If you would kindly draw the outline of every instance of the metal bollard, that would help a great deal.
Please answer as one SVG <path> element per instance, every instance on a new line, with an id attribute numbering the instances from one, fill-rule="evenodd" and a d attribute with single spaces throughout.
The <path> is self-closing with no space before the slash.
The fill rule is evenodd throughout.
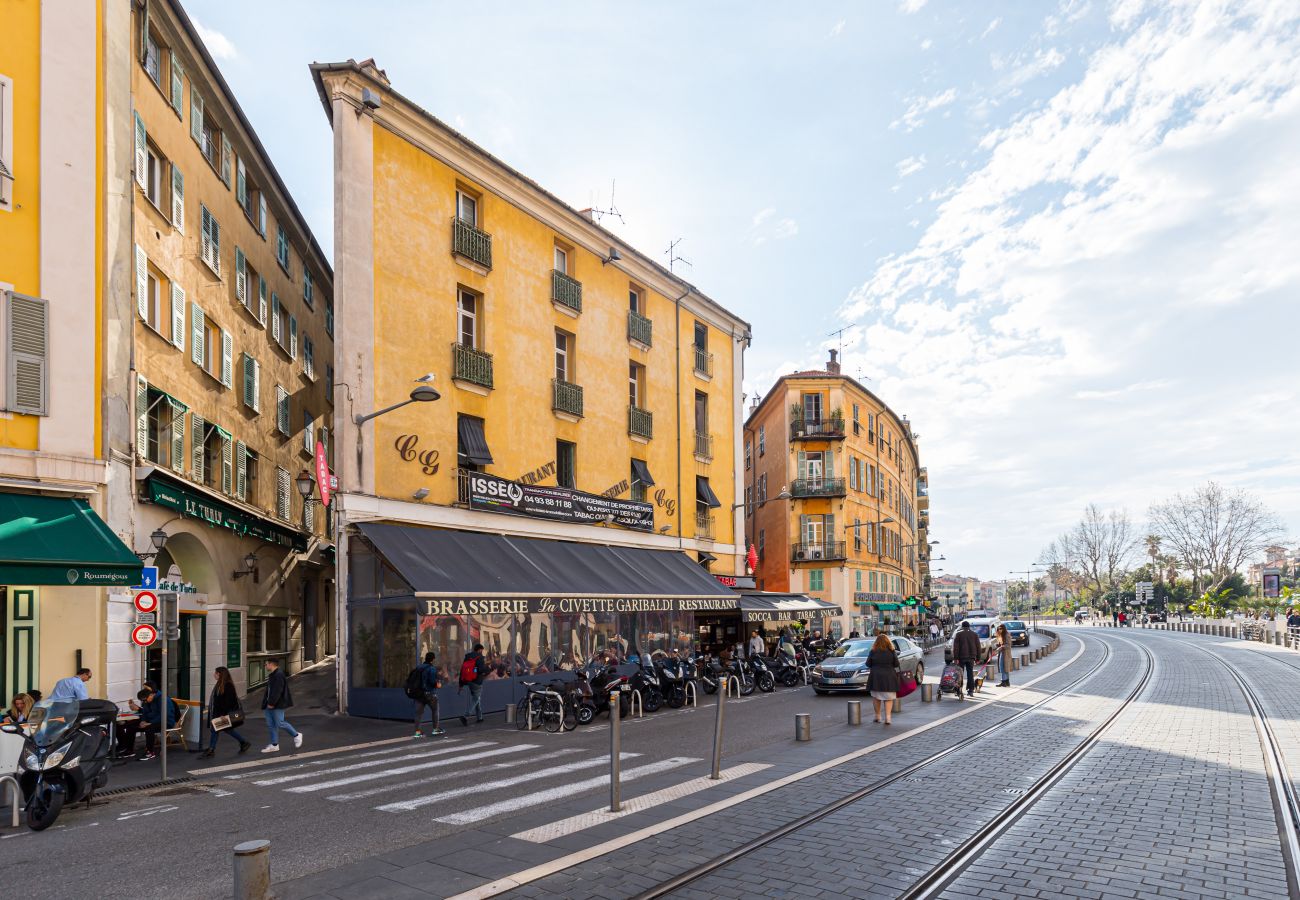
<path id="1" fill-rule="evenodd" d="M 609 695 L 610 709 L 610 812 L 618 812 L 621 808 L 621 788 L 620 779 L 621 745 L 620 722 L 620 697 L 618 691 L 611 691 Z"/>
<path id="2" fill-rule="evenodd" d="M 936 698 L 935 685 L 927 683 L 921 685 L 922 698 L 922 702 L 933 702 Z"/>
<path id="3" fill-rule="evenodd" d="M 892 702 L 892 713 L 902 713 L 902 698 L 895 697 L 895 698 Z"/>
<path id="4" fill-rule="evenodd" d="M 685 684 L 684 692 L 685 694 L 685 705 L 698 708 L 698 694 L 694 681 L 688 680 Z"/>
<path id="5" fill-rule="evenodd" d="M 733 675 L 723 679 L 722 688 L 721 693 L 726 694 L 730 693 L 731 696 L 739 697 L 739 679 Z"/>
<path id="6" fill-rule="evenodd" d="M 644 718 L 644 714 L 641 694 L 639 689 L 634 689 L 631 693 L 629 715 L 632 717 Z"/>
<path id="7" fill-rule="evenodd" d="M 861 725 L 861 707 L 862 701 L 858 700 L 852 700 L 847 702 L 847 724 L 851 726 Z"/>
<path id="8" fill-rule="evenodd" d="M 1027 666 L 1029 662 L 1028 656 L 1025 654 L 1023 654 L 1018 657 L 1018 663 L 1021 668 L 1023 668 Z"/>
<path id="9" fill-rule="evenodd" d="M 12 814 L 12 827 L 18 828 L 20 821 L 20 808 L 22 807 L 23 793 L 18 781 L 11 775 L 0 775 L 0 800 L 2 800 L 5 793 L 6 786 L 11 789 L 10 803 Z"/>
<path id="10" fill-rule="evenodd" d="M 233 900 L 265 900 L 269 897 L 270 879 L 270 842 L 266 840 L 252 840 L 234 846 L 233 877 Z"/>
<path id="11" fill-rule="evenodd" d="M 1013 656 L 1011 660 L 1011 671 L 1018 671 L 1019 667 L 1019 662 L 1017 658 Z"/>
<path id="12" fill-rule="evenodd" d="M 722 749 L 724 710 L 726 691 L 718 691 L 717 709 L 716 714 L 714 744 L 710 780 L 720 780 L 720 773 Z"/>
<path id="13" fill-rule="evenodd" d="M 804 713 L 795 714 L 795 737 L 796 741 L 805 742 L 811 740 L 811 718 L 810 714 Z"/>
<path id="14" fill-rule="evenodd" d="M 515 724 L 517 720 L 517 708 L 516 704 L 512 703 L 507 705 L 505 711 L 505 724 Z"/>

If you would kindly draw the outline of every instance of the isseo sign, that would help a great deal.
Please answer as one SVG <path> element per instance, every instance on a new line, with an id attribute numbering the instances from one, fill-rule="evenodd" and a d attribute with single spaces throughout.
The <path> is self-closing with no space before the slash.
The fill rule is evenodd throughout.
<path id="1" fill-rule="evenodd" d="M 652 504 L 599 496 L 561 487 L 526 485 L 481 472 L 472 472 L 468 479 L 468 500 L 470 508 L 560 521 L 591 524 L 609 522 L 634 530 L 653 531 L 654 526 Z"/>

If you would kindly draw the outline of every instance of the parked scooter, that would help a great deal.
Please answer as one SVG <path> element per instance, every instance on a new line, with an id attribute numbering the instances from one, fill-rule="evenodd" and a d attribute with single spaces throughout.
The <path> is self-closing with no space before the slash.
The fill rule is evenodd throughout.
<path id="1" fill-rule="evenodd" d="M 29 828 L 35 831 L 45 830 L 56 821 L 64 805 L 85 800 L 88 805 L 95 791 L 107 784 L 116 745 L 115 725 L 118 708 L 108 700 L 42 700 L 34 706 L 28 724 L 37 726 L 26 739 L 19 761 L 18 779 L 26 800 L 26 818 Z"/>
<path id="2" fill-rule="evenodd" d="M 756 687 L 756 681 L 749 668 L 742 659 L 733 659 L 729 672 L 737 678 L 739 686 L 739 693 L 743 696 L 748 696 L 752 694 Z"/>
<path id="3" fill-rule="evenodd" d="M 707 694 L 711 695 L 717 692 L 722 678 L 722 668 L 720 662 L 709 654 L 703 654 L 697 658 L 691 660 L 697 674 L 698 682 Z"/>
<path id="4" fill-rule="evenodd" d="M 766 693 L 774 692 L 776 681 L 773 672 L 761 656 L 752 656 L 747 659 L 746 663 L 759 690 Z"/>
<path id="5" fill-rule="evenodd" d="M 640 692 L 642 710 L 647 713 L 655 712 L 664 704 L 664 697 L 662 685 L 656 666 L 638 665 L 636 672 L 631 675 L 629 682 L 633 689 Z"/>
<path id="6" fill-rule="evenodd" d="M 796 687 L 802 679 L 802 670 L 794 658 L 781 654 L 765 660 L 775 680 L 786 687 Z"/>
<path id="7" fill-rule="evenodd" d="M 654 661 L 662 688 L 664 699 L 668 705 L 675 709 L 684 706 L 686 701 L 686 668 L 675 649 L 669 654 Z"/>
<path id="8" fill-rule="evenodd" d="M 620 692 L 619 707 L 620 717 L 627 717 L 630 712 L 630 689 L 628 676 L 619 674 L 615 665 L 607 664 L 601 660 L 593 660 L 581 673 L 587 678 L 592 694 L 591 699 L 597 713 L 610 713 L 609 695 L 612 690 Z"/>

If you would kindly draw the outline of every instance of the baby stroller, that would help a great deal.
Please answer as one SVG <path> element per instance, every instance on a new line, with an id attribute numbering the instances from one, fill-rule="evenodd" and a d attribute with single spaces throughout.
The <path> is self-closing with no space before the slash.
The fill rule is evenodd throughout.
<path id="1" fill-rule="evenodd" d="M 943 671 L 940 682 L 940 692 L 946 694 L 955 694 L 960 700 L 964 691 L 965 672 L 963 667 L 960 663 L 954 662 L 946 665 Z M 987 673 L 988 660 L 974 663 L 973 672 L 975 679 L 975 686 L 974 693 L 982 690 Z"/>

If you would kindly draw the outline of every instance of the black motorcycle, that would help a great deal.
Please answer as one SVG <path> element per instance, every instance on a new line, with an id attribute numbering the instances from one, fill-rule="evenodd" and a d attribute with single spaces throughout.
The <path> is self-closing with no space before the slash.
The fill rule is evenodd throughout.
<path id="1" fill-rule="evenodd" d="M 595 714 L 612 712 L 608 697 L 612 691 L 619 693 L 619 712 L 621 718 L 626 718 L 630 712 L 630 691 L 628 676 L 619 674 L 616 666 L 594 661 L 580 673 L 580 677 L 588 682 L 591 692 L 590 700 L 595 709 Z"/>
<path id="2" fill-rule="evenodd" d="M 684 707 L 686 700 L 687 669 L 675 652 L 668 656 L 655 661 L 655 665 L 662 688 L 664 698 L 668 705 L 674 709 Z"/>
<path id="3" fill-rule="evenodd" d="M 29 828 L 35 831 L 44 830 L 55 822 L 64 805 L 85 800 L 88 804 L 95 791 L 106 786 L 116 748 L 115 725 L 118 710 L 115 704 L 106 700 L 43 700 L 35 705 L 29 717 L 29 724 L 37 727 L 27 738 L 19 758 L 18 779 L 26 801 L 26 818 Z"/>
<path id="4" fill-rule="evenodd" d="M 722 668 L 720 662 L 708 654 L 704 654 L 691 661 L 694 666 L 699 684 L 707 694 L 711 695 L 717 692 L 722 679 Z"/>
<path id="5" fill-rule="evenodd" d="M 783 654 L 779 654 L 765 661 L 777 682 L 787 687 L 796 687 L 802 679 L 802 670 L 795 659 Z"/>
<path id="6" fill-rule="evenodd" d="M 737 679 L 740 696 L 750 696 L 756 688 L 756 680 L 750 670 L 742 659 L 732 659 L 729 673 Z"/>
<path id="7" fill-rule="evenodd" d="M 758 656 L 751 656 L 746 661 L 746 665 L 758 689 L 763 692 L 770 693 L 774 691 L 776 682 L 775 676 L 762 657 Z"/>
<path id="8" fill-rule="evenodd" d="M 636 671 L 630 676 L 629 683 L 633 689 L 640 692 L 642 711 L 646 713 L 656 712 L 664 704 L 664 696 L 662 684 L 656 667 L 638 664 Z"/>

